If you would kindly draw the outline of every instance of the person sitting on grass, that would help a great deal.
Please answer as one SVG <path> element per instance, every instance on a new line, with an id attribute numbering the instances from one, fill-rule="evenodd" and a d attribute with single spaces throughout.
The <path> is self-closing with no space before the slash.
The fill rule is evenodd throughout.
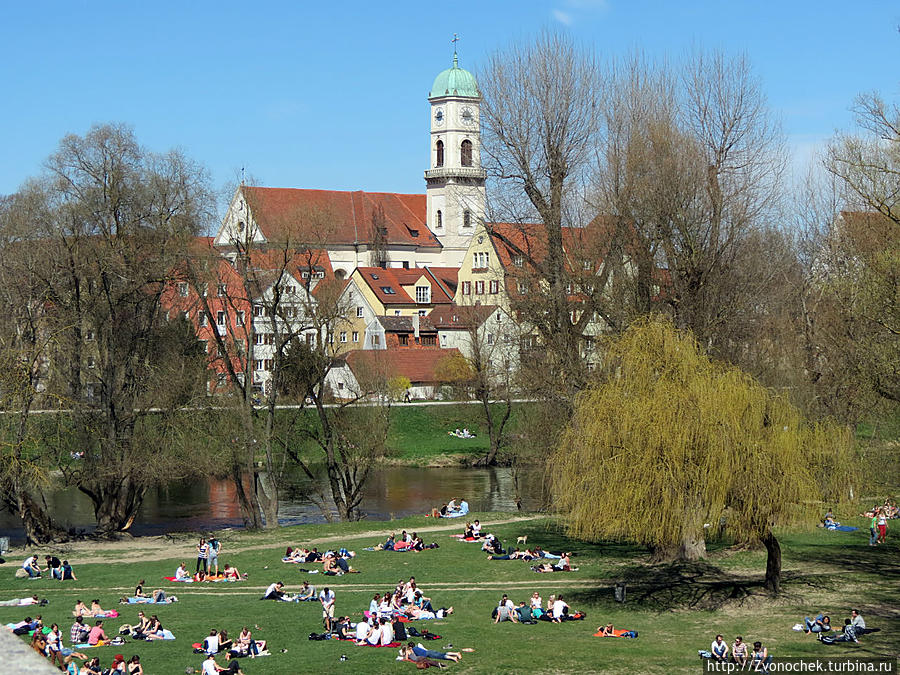
<path id="1" fill-rule="evenodd" d="M 560 623 L 565 620 L 570 606 L 564 601 L 562 596 L 558 595 L 553 603 L 551 613 L 551 621 L 555 623 Z"/>
<path id="2" fill-rule="evenodd" d="M 372 622 L 377 618 L 371 617 L 366 621 L 361 621 L 357 623 L 355 637 L 357 645 L 362 645 L 367 643 L 372 627 Z"/>
<path id="3" fill-rule="evenodd" d="M 28 574 L 29 578 L 37 578 L 41 577 L 41 570 L 38 563 L 38 559 L 37 555 L 30 556 L 23 562 L 22 567 Z"/>
<path id="4" fill-rule="evenodd" d="M 45 568 L 50 574 L 50 578 L 57 580 L 62 580 L 62 564 L 60 560 L 57 556 L 45 555 Z"/>
<path id="5" fill-rule="evenodd" d="M 73 616 L 92 617 L 93 613 L 85 604 L 82 600 L 78 599 L 76 602 L 73 612 Z"/>
<path id="6" fill-rule="evenodd" d="M 101 675 L 102 669 L 100 663 L 99 657 L 94 657 L 89 661 L 84 664 L 81 671 L 81 675 Z"/>
<path id="7" fill-rule="evenodd" d="M 77 577 L 75 576 L 74 571 L 68 560 L 63 560 L 61 570 L 61 581 L 69 580 L 73 580 L 77 581 Z"/>
<path id="8" fill-rule="evenodd" d="M 806 616 L 804 620 L 806 628 L 805 631 L 807 634 L 826 633 L 832 631 L 832 628 L 830 622 L 830 617 L 820 613 L 813 620 Z"/>
<path id="9" fill-rule="evenodd" d="M 146 640 L 148 641 L 165 639 L 164 629 L 157 615 L 153 614 L 150 618 L 148 625 L 146 636 Z"/>
<path id="10" fill-rule="evenodd" d="M 833 644 L 847 642 L 859 643 L 858 634 L 850 619 L 846 617 L 845 624 L 840 635 L 832 636 L 825 636 L 820 633 L 817 637 L 823 644 Z"/>
<path id="11" fill-rule="evenodd" d="M 95 626 L 90 629 L 88 639 L 88 644 L 92 646 L 97 646 L 105 643 L 108 639 L 103 629 L 103 621 L 99 619 L 95 622 Z"/>
<path id="12" fill-rule="evenodd" d="M 570 564 L 570 553 L 564 553 L 556 564 L 544 563 L 540 565 L 533 566 L 532 569 L 536 572 L 545 573 L 567 571 L 577 571 L 578 568 L 572 568 Z"/>
<path id="13" fill-rule="evenodd" d="M 247 574 L 242 575 L 236 567 L 229 564 L 225 564 L 223 571 L 223 578 L 228 581 L 237 581 L 248 578 Z"/>
<path id="14" fill-rule="evenodd" d="M 175 581 L 180 582 L 186 581 L 192 578 L 187 570 L 186 565 L 183 561 L 176 570 L 174 578 L 175 578 Z"/>
<path id="15" fill-rule="evenodd" d="M 763 647 L 760 641 L 756 641 L 753 645 L 753 649 L 750 656 L 751 669 L 760 671 L 761 672 L 767 672 L 767 666 L 771 663 L 772 659 L 768 652 L 767 648 Z"/>
<path id="16" fill-rule="evenodd" d="M 312 601 L 317 599 L 316 591 L 315 587 L 309 584 L 308 580 L 304 580 L 298 595 L 298 600 L 303 601 Z"/>
<path id="17" fill-rule="evenodd" d="M 228 667 L 221 667 L 217 664 L 213 655 L 208 655 L 206 660 L 204 660 L 201 671 L 203 675 L 218 675 L 221 673 L 228 675 L 243 675 L 240 664 L 236 659 L 232 659 L 229 663 Z"/>
<path id="18" fill-rule="evenodd" d="M 294 599 L 284 592 L 284 583 L 279 581 L 270 585 L 266 590 L 264 596 L 260 599 L 265 600 L 272 600 L 290 602 Z"/>
<path id="19" fill-rule="evenodd" d="M 742 668 L 746 666 L 748 659 L 748 647 L 743 641 L 742 636 L 737 636 L 734 641 L 731 648 L 732 660 L 735 663 L 741 666 Z"/>
<path id="20" fill-rule="evenodd" d="M 109 613 L 108 611 L 102 608 L 99 602 L 99 599 L 94 599 L 91 603 L 91 616 L 96 616 Z"/>
<path id="21" fill-rule="evenodd" d="M 506 621 L 509 621 L 513 623 L 518 623 L 518 613 L 506 603 L 502 602 L 493 611 L 494 624 Z"/>
<path id="22" fill-rule="evenodd" d="M 127 665 L 127 671 L 128 675 L 144 675 L 143 667 L 140 661 L 140 655 L 134 655 L 129 661 Z"/>
<path id="23" fill-rule="evenodd" d="M 723 662 L 727 661 L 729 648 L 722 635 L 719 633 L 711 644 L 712 659 L 716 661 Z"/>
<path id="24" fill-rule="evenodd" d="M 70 640 L 72 644 L 79 644 L 86 641 L 90 632 L 90 628 L 84 624 L 83 616 L 77 616 L 73 624 L 70 629 Z"/>
<path id="25" fill-rule="evenodd" d="M 387 646 L 392 644 L 394 640 L 394 635 L 392 623 L 387 617 L 380 619 L 381 625 L 381 639 L 380 644 L 382 647 Z"/>
<path id="26" fill-rule="evenodd" d="M 219 646 L 219 638 L 218 633 L 215 629 L 211 629 L 209 635 L 202 641 L 203 649 L 208 655 L 212 655 L 216 654 L 220 651 Z"/>
<path id="27" fill-rule="evenodd" d="M 218 636 L 219 650 L 221 652 L 227 652 L 231 651 L 234 645 L 233 640 L 228 637 L 227 630 L 220 630 L 217 635 Z"/>

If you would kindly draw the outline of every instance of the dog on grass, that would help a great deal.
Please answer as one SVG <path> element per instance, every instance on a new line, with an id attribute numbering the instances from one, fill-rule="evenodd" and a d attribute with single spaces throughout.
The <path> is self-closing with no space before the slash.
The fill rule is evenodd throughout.
<path id="1" fill-rule="evenodd" d="M 527 541 L 528 537 L 526 534 L 525 536 L 521 536 L 517 537 L 517 545 L 521 544 L 522 545 L 527 545 Z"/>

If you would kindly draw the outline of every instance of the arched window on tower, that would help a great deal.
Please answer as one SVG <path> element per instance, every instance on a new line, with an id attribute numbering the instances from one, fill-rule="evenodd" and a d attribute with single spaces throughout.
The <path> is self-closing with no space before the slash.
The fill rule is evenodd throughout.
<path id="1" fill-rule="evenodd" d="M 470 167 L 473 165 L 472 148 L 472 143 L 468 140 L 464 140 L 461 145 L 460 151 L 461 155 L 461 165 L 466 167 Z"/>
<path id="2" fill-rule="evenodd" d="M 442 213 L 441 209 L 436 211 L 435 225 L 436 229 L 441 229 L 442 227 Z"/>
<path id="3" fill-rule="evenodd" d="M 471 227 L 471 213 L 467 208 L 463 214 L 463 228 L 467 228 Z"/>
<path id="4" fill-rule="evenodd" d="M 436 167 L 443 167 L 444 163 L 444 145 L 442 140 L 438 140 L 436 146 Z"/>

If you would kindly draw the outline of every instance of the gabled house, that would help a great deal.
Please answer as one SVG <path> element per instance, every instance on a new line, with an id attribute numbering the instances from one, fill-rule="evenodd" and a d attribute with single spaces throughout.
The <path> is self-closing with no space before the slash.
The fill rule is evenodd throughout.
<path id="1" fill-rule="evenodd" d="M 346 353 L 334 364 L 327 377 L 327 384 L 336 398 L 345 400 L 370 393 L 366 383 L 373 380 L 385 382 L 396 377 L 407 377 L 410 381 L 410 397 L 416 399 L 432 399 L 439 391 L 442 384 L 439 377 L 440 364 L 443 360 L 460 355 L 457 349 L 395 349 L 393 350 L 354 350 Z"/>

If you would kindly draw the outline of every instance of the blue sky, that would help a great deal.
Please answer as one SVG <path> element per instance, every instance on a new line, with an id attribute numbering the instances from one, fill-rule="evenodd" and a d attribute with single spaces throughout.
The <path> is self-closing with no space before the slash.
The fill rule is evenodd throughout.
<path id="1" fill-rule="evenodd" d="M 25 178 L 36 174 L 65 133 L 84 133 L 94 122 L 121 121 L 132 125 L 140 142 L 156 151 L 178 146 L 209 169 L 216 187 L 236 180 L 242 167 L 266 186 L 423 193 L 428 147 L 428 91 L 435 75 L 450 64 L 453 32 L 459 33 L 460 65 L 475 70 L 487 54 L 516 40 L 527 39 L 544 27 L 558 27 L 607 56 L 622 56 L 639 47 L 651 56 L 678 58 L 695 46 L 748 54 L 799 162 L 838 129 L 851 128 L 850 104 L 858 92 L 878 90 L 891 100 L 900 99 L 900 3 L 893 1 L 782 0 L 658 1 L 601 0 L 410 2 L 359 3 L 158 1 L 153 3 L 70 0 L 64 3 L 7 3 L 0 30 L 4 103 L 0 110 L 4 149 L 0 166 L 0 194 L 14 192 Z"/>

